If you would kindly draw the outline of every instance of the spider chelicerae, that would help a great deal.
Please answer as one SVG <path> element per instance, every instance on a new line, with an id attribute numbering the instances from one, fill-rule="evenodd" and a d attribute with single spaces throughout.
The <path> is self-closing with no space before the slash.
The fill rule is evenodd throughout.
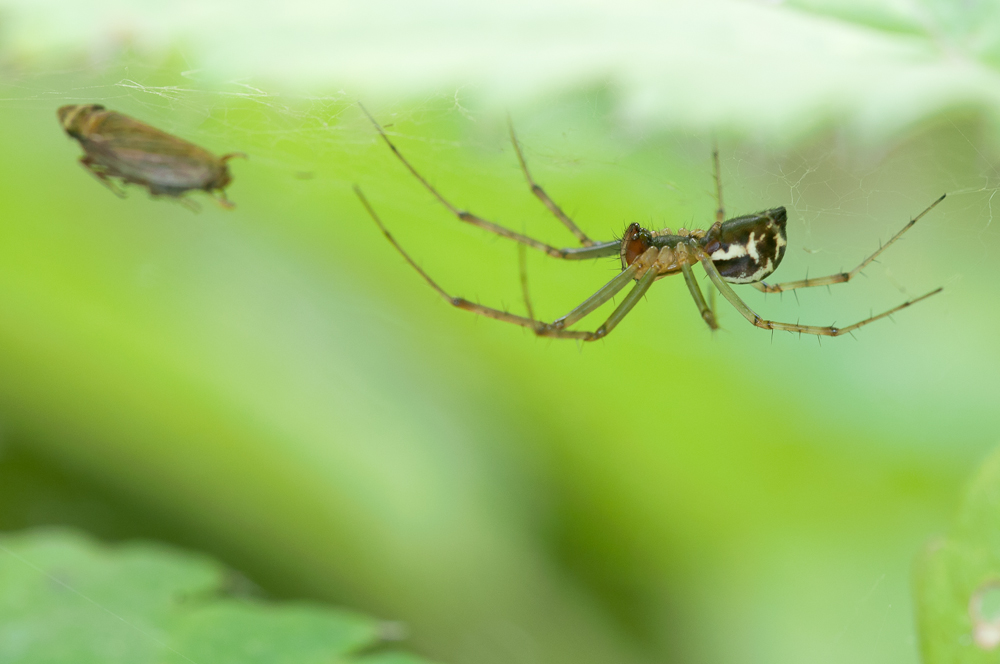
<path id="1" fill-rule="evenodd" d="M 383 223 L 358 186 L 353 187 L 362 204 L 389 242 L 432 288 L 453 306 L 470 312 L 532 329 L 539 336 L 593 341 L 607 336 L 640 300 L 658 278 L 681 273 L 703 319 L 713 331 L 719 328 L 713 307 L 708 304 L 691 268 L 700 263 L 716 288 L 750 323 L 760 328 L 824 336 L 840 336 L 895 313 L 942 291 L 942 287 L 848 326 L 821 326 L 779 322 L 761 318 L 736 293 L 729 284 L 748 284 L 765 293 L 777 293 L 850 281 L 943 199 L 943 194 L 852 270 L 823 277 L 773 284 L 762 281 L 778 267 L 787 247 L 785 207 L 780 207 L 725 220 L 717 149 L 712 152 L 718 206 L 715 223 L 707 230 L 648 230 L 632 222 L 620 240 L 596 242 L 589 238 L 532 178 L 511 123 L 510 138 L 530 190 L 577 239 L 582 247 L 558 248 L 512 230 L 456 207 L 422 176 L 391 141 L 380 124 L 362 107 L 384 141 L 413 176 L 445 207 L 460 220 L 562 260 L 579 260 L 619 256 L 622 271 L 566 315 L 550 323 L 535 319 L 532 312 L 522 265 L 522 284 L 528 314 L 527 318 L 450 295 L 407 254 Z M 634 280 L 634 286 L 601 326 L 592 332 L 567 329 L 611 299 Z"/>

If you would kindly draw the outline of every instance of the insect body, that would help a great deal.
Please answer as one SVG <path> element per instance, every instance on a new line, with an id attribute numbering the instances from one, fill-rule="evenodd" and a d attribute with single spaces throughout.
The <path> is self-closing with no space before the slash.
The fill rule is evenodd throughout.
<path id="1" fill-rule="evenodd" d="M 560 248 L 544 243 L 457 208 L 441 195 L 403 156 L 374 119 L 368 115 L 378 132 L 404 166 L 458 219 L 561 259 L 573 260 L 620 256 L 622 271 L 566 315 L 548 324 L 534 318 L 525 292 L 529 315 L 524 317 L 449 295 L 407 254 L 388 231 L 358 187 L 354 188 L 362 204 L 386 237 L 412 267 L 443 297 L 454 306 L 481 315 L 533 329 L 540 336 L 576 339 L 590 341 L 605 337 L 642 298 L 654 281 L 665 276 L 681 273 L 704 321 L 714 330 L 718 328 L 715 312 L 706 301 L 691 268 L 698 264 L 702 266 L 715 287 L 750 323 L 760 328 L 826 336 L 839 336 L 897 312 L 939 292 L 940 288 L 881 313 L 844 327 L 806 325 L 761 319 L 737 294 L 729 284 L 748 284 L 763 292 L 778 292 L 845 282 L 856 276 L 923 216 L 943 200 L 941 196 L 853 270 L 823 277 L 769 285 L 762 281 L 778 268 L 787 247 L 786 229 L 787 213 L 783 207 L 725 220 L 717 154 L 713 154 L 718 205 L 715 223 L 707 230 L 647 230 L 633 222 L 620 240 L 593 242 L 532 179 L 512 127 L 511 139 L 523 172 L 532 192 L 581 243 L 582 247 Z M 632 284 L 636 283 L 603 324 L 593 332 L 567 329 Z"/>
<path id="2" fill-rule="evenodd" d="M 227 164 L 229 159 L 247 156 L 242 153 L 231 153 L 218 157 L 194 144 L 157 129 L 123 114 L 108 110 L 99 104 L 62 106 L 57 112 L 60 123 L 67 134 L 79 142 L 86 154 L 80 159 L 82 165 L 119 197 L 124 197 L 124 191 L 113 182 L 111 178 L 118 178 L 125 184 L 132 183 L 145 186 L 152 196 L 167 196 L 177 198 L 193 210 L 198 208 L 194 202 L 180 197 L 193 189 L 219 193 L 216 199 L 223 207 L 232 208 L 233 204 L 226 198 L 224 190 L 232 180 Z"/>

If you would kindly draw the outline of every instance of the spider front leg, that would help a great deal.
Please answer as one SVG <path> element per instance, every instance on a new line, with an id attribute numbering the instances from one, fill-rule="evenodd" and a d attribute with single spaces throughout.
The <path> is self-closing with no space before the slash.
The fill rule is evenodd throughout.
<path id="1" fill-rule="evenodd" d="M 702 251 L 700 255 L 701 262 L 712 282 L 725 298 L 752 324 L 763 329 L 780 330 L 823 336 L 838 336 L 852 332 L 856 329 L 875 321 L 889 316 L 918 302 L 944 290 L 939 288 L 915 299 L 909 300 L 894 308 L 845 327 L 804 325 L 778 322 L 764 319 L 758 315 L 743 302 L 721 275 L 708 254 Z"/>
<path id="2" fill-rule="evenodd" d="M 883 252 L 894 243 L 919 220 L 944 199 L 947 195 L 942 195 L 918 215 L 911 220 L 897 233 L 891 239 L 849 272 L 843 272 L 819 278 L 808 278 L 803 280 L 773 284 L 769 284 L 762 282 L 752 283 L 753 287 L 765 293 L 783 292 L 796 289 L 844 283 L 851 280 L 870 264 Z"/>
<path id="3" fill-rule="evenodd" d="M 529 318 L 534 319 L 533 307 L 532 306 L 528 284 L 526 260 L 526 249 L 524 244 L 518 244 L 519 274 L 523 301 Z"/>
<path id="4" fill-rule="evenodd" d="M 606 336 L 634 307 L 654 282 L 657 272 L 657 249 L 651 248 L 607 284 L 568 314 L 550 324 L 528 317 L 524 317 L 475 303 L 459 297 L 453 297 L 442 288 L 409 256 L 384 225 L 359 188 L 355 186 L 354 190 L 363 206 L 389 242 L 435 291 L 453 306 L 480 315 L 532 329 L 539 336 L 576 339 L 584 341 L 592 341 Z M 595 332 L 570 330 L 565 328 L 600 306 L 626 287 L 643 268 L 647 268 L 638 283 L 609 317 Z"/>
<path id="5" fill-rule="evenodd" d="M 713 307 L 707 303 L 688 263 L 682 261 L 681 268 L 686 283 L 703 319 L 713 332 L 719 328 Z"/>
<path id="6" fill-rule="evenodd" d="M 564 212 L 533 179 L 530 173 L 515 133 L 512 121 L 508 115 L 508 124 L 511 141 L 513 145 L 524 175 L 530 187 L 532 192 L 563 225 L 574 234 L 583 246 L 588 247 L 595 244 Z"/>
<path id="7" fill-rule="evenodd" d="M 450 212 L 460 220 L 501 236 L 543 252 L 553 257 L 570 260 L 576 260 L 612 256 L 616 255 L 620 246 L 618 241 L 594 243 L 587 238 L 588 245 L 578 248 L 558 248 L 485 219 L 468 211 L 459 209 L 448 200 L 417 171 L 389 138 L 381 126 L 367 110 L 359 104 L 362 110 L 373 124 L 381 137 L 397 158 L 420 183 L 429 192 Z M 564 215 L 558 218 L 572 230 L 577 226 Z M 550 200 L 542 191 L 542 201 Z M 577 227 L 576 232 L 583 234 Z M 552 202 L 552 207 L 559 208 Z"/>
<path id="8" fill-rule="evenodd" d="M 713 144 L 713 161 L 714 177 L 716 188 L 716 198 L 717 202 L 716 219 L 716 224 L 721 224 L 725 219 L 725 215 L 722 190 L 720 165 L 719 158 L 719 152 L 717 144 Z"/>

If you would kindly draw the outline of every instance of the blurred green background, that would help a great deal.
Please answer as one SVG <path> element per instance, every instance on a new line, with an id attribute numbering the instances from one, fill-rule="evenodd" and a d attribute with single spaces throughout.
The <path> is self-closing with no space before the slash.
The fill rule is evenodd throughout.
<path id="1" fill-rule="evenodd" d="M 836 5 L 521 3 L 486 10 L 450 2 L 406 5 L 9 2 L 0 19 L 0 529 L 69 523 L 108 540 L 154 537 L 214 555 L 278 598 L 314 598 L 406 623 L 412 650 L 448 663 L 729 662 L 916 662 L 918 658 L 912 564 L 930 536 L 946 531 L 967 478 L 997 441 L 999 286 L 993 263 L 1000 247 L 997 102 L 1000 25 L 993 4 Z M 594 239 L 612 239 L 634 220 L 650 227 L 708 227 L 714 210 L 710 147 L 719 142 L 727 211 L 732 215 L 783 205 L 789 209 L 789 248 L 777 281 L 850 269 L 942 193 L 949 197 L 855 282 L 781 298 L 738 287 L 751 308 L 778 321 L 844 325 L 943 285 L 944 293 L 847 338 L 821 340 L 754 329 L 720 297 L 721 331 L 708 331 L 679 279 L 662 280 L 607 340 L 587 345 L 549 339 L 449 308 L 384 241 L 350 190 L 357 182 L 402 244 L 450 293 L 523 314 L 516 245 L 455 221 L 396 161 L 355 104 L 361 99 L 415 165 L 458 206 L 554 244 L 570 247 L 572 238 L 529 193 L 505 131 L 509 112 L 536 178 Z M 57 126 L 56 107 L 96 101 L 218 152 L 245 151 L 251 159 L 232 163 L 231 213 L 199 195 L 200 215 L 131 187 L 128 200 L 117 200 L 78 166 L 79 148 Z M 620 269 L 616 258 L 573 264 L 529 252 L 527 266 L 535 311 L 550 320 L 570 310 Z M 583 323 L 593 330 L 610 307 Z"/>

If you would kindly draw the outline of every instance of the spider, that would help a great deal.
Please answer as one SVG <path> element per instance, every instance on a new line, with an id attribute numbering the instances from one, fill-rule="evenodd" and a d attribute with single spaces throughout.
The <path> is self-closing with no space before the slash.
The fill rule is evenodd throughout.
<path id="1" fill-rule="evenodd" d="M 850 281 L 943 199 L 942 195 L 852 270 L 823 277 L 773 284 L 762 281 L 778 267 L 785 253 L 787 212 L 783 206 L 725 220 L 717 149 L 712 152 L 717 201 L 716 222 L 707 230 L 648 230 L 633 222 L 620 240 L 596 242 L 589 238 L 532 178 L 511 122 L 509 126 L 511 141 L 530 191 L 577 239 L 582 247 L 558 248 L 512 230 L 456 207 L 422 176 L 393 143 L 373 116 L 361 107 L 387 145 L 413 176 L 446 208 L 460 220 L 563 260 L 580 260 L 619 256 L 622 271 L 566 315 L 550 323 L 533 318 L 522 268 L 522 281 L 528 313 L 527 318 L 451 295 L 435 282 L 407 253 L 388 230 L 358 186 L 353 188 L 361 203 L 386 238 L 423 279 L 451 305 L 476 314 L 532 329 L 539 336 L 593 341 L 607 336 L 641 299 L 658 278 L 681 273 L 703 320 L 713 331 L 719 327 L 713 307 L 708 305 L 691 268 L 700 263 L 717 290 L 753 325 L 760 328 L 824 336 L 840 336 L 895 313 L 942 291 L 940 287 L 886 311 L 844 327 L 807 325 L 771 321 L 758 316 L 736 293 L 729 284 L 748 284 L 765 293 L 777 293 Z M 634 280 L 635 285 L 602 325 L 592 331 L 568 329 L 628 286 Z"/>

